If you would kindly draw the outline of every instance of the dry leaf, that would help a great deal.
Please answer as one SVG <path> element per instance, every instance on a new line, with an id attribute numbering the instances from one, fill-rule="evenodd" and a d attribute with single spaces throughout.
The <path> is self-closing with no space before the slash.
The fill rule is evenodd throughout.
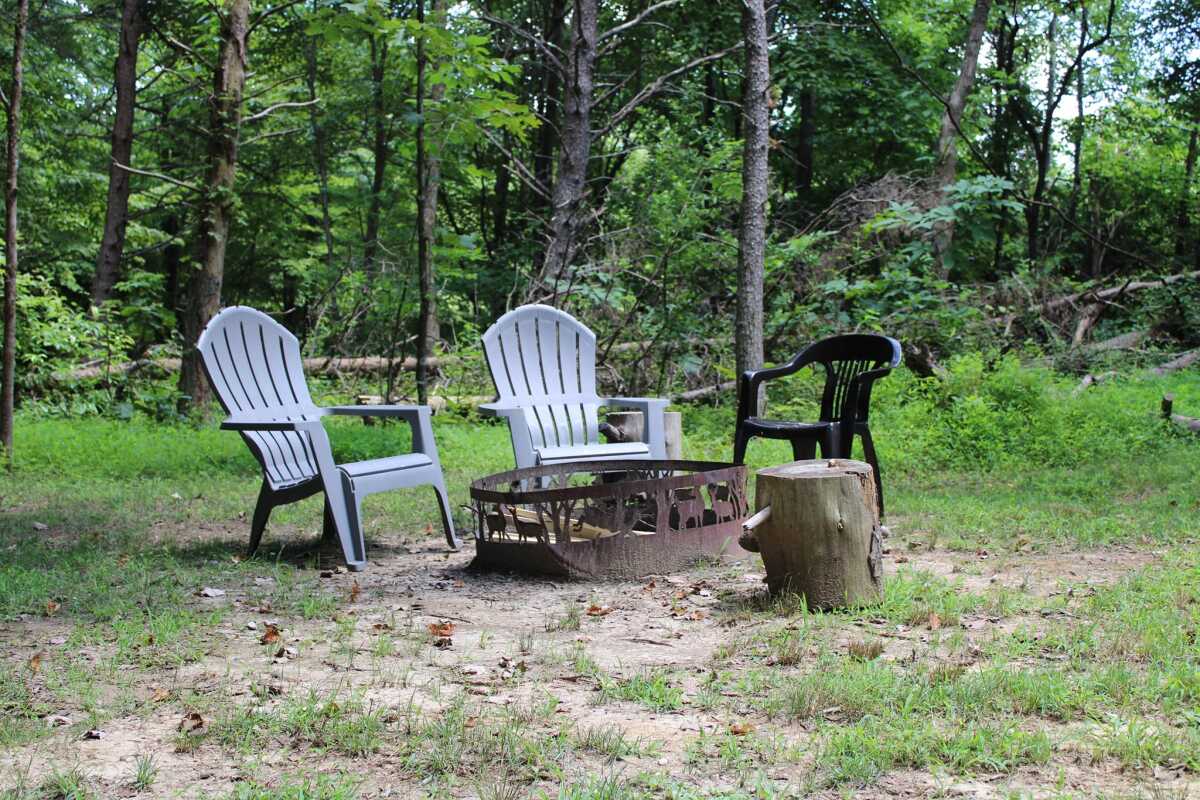
<path id="1" fill-rule="evenodd" d="M 457 578 L 453 583 L 454 588 L 464 588 L 465 584 L 463 580 Z"/>
<path id="2" fill-rule="evenodd" d="M 730 725 L 730 733 L 736 736 L 743 736 L 748 734 L 756 728 L 752 722 L 735 722 Z"/>
<path id="3" fill-rule="evenodd" d="M 53 616 L 58 612 L 61 607 L 60 603 L 52 599 L 46 601 L 46 616 Z"/>
<path id="4" fill-rule="evenodd" d="M 428 628 L 431 635 L 437 638 L 447 638 L 452 636 L 455 630 L 455 626 L 452 622 L 446 621 L 441 621 L 436 623 L 429 623 Z"/>
<path id="5" fill-rule="evenodd" d="M 272 610 L 271 603 L 268 601 L 264 601 L 258 606 L 257 611 L 260 613 L 270 613 Z"/>
<path id="6" fill-rule="evenodd" d="M 263 644 L 271 644 L 279 642 L 282 639 L 278 627 L 273 624 L 267 624 L 266 629 L 260 640 Z"/>
<path id="7" fill-rule="evenodd" d="M 427 536 L 433 533 L 433 528 L 432 523 L 427 523 L 424 531 Z"/>
<path id="8" fill-rule="evenodd" d="M 652 577 L 643 587 L 643 591 L 650 591 L 656 589 L 656 582 Z"/>
<path id="9" fill-rule="evenodd" d="M 356 579 L 355 579 L 350 590 L 349 599 L 350 602 L 356 602 L 359 598 L 361 594 L 361 588 Z"/>
<path id="10" fill-rule="evenodd" d="M 882 654 L 883 650 L 883 645 L 877 641 L 851 641 L 848 646 L 848 650 L 851 657 L 859 660 L 866 661 L 872 660 Z"/>
<path id="11" fill-rule="evenodd" d="M 909 557 L 902 555 L 900 555 L 895 558 L 896 563 L 909 563 Z"/>
<path id="12" fill-rule="evenodd" d="M 478 716 L 471 716 L 466 719 L 463 724 L 463 728 L 474 728 L 478 721 Z"/>
<path id="13" fill-rule="evenodd" d="M 170 693 L 167 689 L 160 687 L 156 687 L 153 692 L 151 699 L 152 702 L 163 702 L 169 699 Z"/>
<path id="14" fill-rule="evenodd" d="M 28 661 L 28 665 L 31 672 L 36 674 L 40 671 L 41 661 L 44 654 L 45 653 L 39 652 L 33 655 Z"/>
<path id="15" fill-rule="evenodd" d="M 613 612 L 613 608 L 609 606 L 601 606 L 593 604 L 586 611 L 586 615 L 597 617 L 605 616 Z"/>
<path id="16" fill-rule="evenodd" d="M 193 711 L 184 715 L 177 727 L 177 730 L 186 734 L 192 733 L 197 731 L 204 727 L 205 723 L 204 718 L 197 712 Z"/>
<path id="17" fill-rule="evenodd" d="M 705 619 L 708 616 L 706 610 L 698 609 L 693 611 L 685 617 L 688 619 L 697 621 Z"/>
<path id="18" fill-rule="evenodd" d="M 372 629 L 377 632 L 383 632 L 391 630 L 391 625 L 387 623 L 383 622 L 378 622 L 373 624 Z"/>
<path id="19" fill-rule="evenodd" d="M 940 629 L 942 623 L 939 615 L 935 612 L 930 612 L 928 619 L 928 625 L 931 630 L 936 630 Z"/>

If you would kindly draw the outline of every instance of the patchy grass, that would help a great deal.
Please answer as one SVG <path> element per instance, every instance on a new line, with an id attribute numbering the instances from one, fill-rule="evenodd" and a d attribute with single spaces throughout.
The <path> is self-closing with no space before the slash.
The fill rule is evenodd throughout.
<path id="1" fill-rule="evenodd" d="M 1170 795 L 1200 772 L 1200 555 L 1195 547 L 1200 443 L 1165 430 L 1152 414 L 1162 390 L 1200 396 L 1196 376 L 1113 382 L 1072 400 L 1069 381 L 962 363 L 947 386 L 933 387 L 902 375 L 883 383 L 876 424 L 889 501 L 888 579 L 883 602 L 871 609 L 822 615 L 762 591 L 759 560 L 711 564 L 649 583 L 560 583 L 466 572 L 468 554 L 445 556 L 428 492 L 395 492 L 369 498 L 365 510 L 371 567 L 357 576 L 335 572 L 337 558 L 314 546 L 322 523 L 319 497 L 278 510 L 257 559 L 240 557 L 259 476 L 239 438 L 206 427 L 156 426 L 144 421 L 18 419 L 19 468 L 0 493 L 0 799 L 118 796 L 335 800 L 377 796 L 621 798 L 843 796 L 869 785 L 882 794 L 931 795 L 948 781 L 983 776 L 995 795 Z M 439 417 L 435 428 L 454 503 L 465 501 L 468 479 L 511 466 L 507 431 L 499 425 Z M 373 458 L 407 447 L 407 428 L 335 420 L 332 433 L 341 458 Z M 687 409 L 688 457 L 727 458 L 730 410 Z M 776 412 L 803 411 L 816 390 L 802 379 L 772 399 Z M 754 442 L 754 466 L 788 460 L 781 443 Z M 714 588 L 711 597 L 677 593 L 700 576 Z M 610 615 L 584 618 L 592 603 L 614 607 Z"/>

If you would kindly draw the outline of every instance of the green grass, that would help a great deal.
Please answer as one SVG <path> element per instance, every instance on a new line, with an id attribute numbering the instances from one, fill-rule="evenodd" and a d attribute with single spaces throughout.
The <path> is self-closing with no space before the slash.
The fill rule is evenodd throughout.
<path id="1" fill-rule="evenodd" d="M 249 692 L 177 694 L 179 707 L 204 713 L 206 730 L 165 743 L 189 753 L 215 747 L 235 758 L 247 780 L 219 798 L 357 798 L 361 785 L 337 775 L 269 775 L 258 768 L 280 751 L 346 764 L 384 757 L 404 776 L 421 776 L 435 795 L 467 789 L 483 797 L 769 797 L 787 793 L 764 775 L 781 766 L 800 771 L 806 790 L 851 791 L 899 768 L 988 775 L 1075 758 L 1137 773 L 1158 766 L 1200 772 L 1200 581 L 1197 548 L 1199 439 L 1178 435 L 1154 416 L 1160 394 L 1173 390 L 1180 410 L 1200 409 L 1200 377 L 1190 374 L 1111 381 L 1074 397 L 1074 379 L 968 358 L 950 364 L 950 379 L 936 386 L 901 372 L 881 384 L 872 419 L 884 468 L 893 556 L 939 549 L 982 551 L 1011 563 L 1068 548 L 1155 548 L 1157 562 L 1112 584 L 1089 587 L 1083 574 L 1048 599 L 1004 583 L 967 589 L 967 575 L 942 576 L 901 564 L 876 608 L 838 614 L 811 614 L 798 602 L 747 595 L 727 603 L 714 621 L 730 626 L 703 672 L 661 665 L 619 675 L 600 666 L 584 642 L 605 623 L 582 619 L 580 591 L 529 611 L 526 627 L 501 647 L 505 655 L 530 666 L 503 679 L 504 690 L 538 687 L 523 704 L 496 709 L 435 684 L 409 684 L 411 671 L 433 653 L 424 630 L 391 615 L 392 631 L 364 639 L 345 593 L 322 582 L 305 547 L 317 540 L 322 516 L 319 497 L 277 510 L 258 558 L 240 558 L 260 475 L 240 438 L 215 428 L 134 420 L 17 418 L 17 471 L 0 486 L 0 620 L 13 631 L 32 618 L 61 644 L 23 643 L 0 667 L 0 749 L 18 748 L 56 734 L 45 717 L 70 707 L 69 739 L 121 717 L 151 714 L 144 683 L 170 686 L 206 659 L 224 657 L 218 627 L 243 624 L 233 599 L 295 625 L 317 625 L 331 675 L 372 674 L 366 687 L 323 684 L 276 696 L 256 683 Z M 681 745 L 696 776 L 721 776 L 723 789 L 700 789 L 674 775 L 623 769 L 627 762 L 656 758 L 664 746 L 607 724 L 577 725 L 559 714 L 552 679 L 564 674 L 596 689 L 589 699 L 619 714 L 700 714 L 717 723 Z M 453 505 L 465 502 L 470 479 L 512 466 L 505 427 L 447 414 L 434 422 Z M 435 510 L 425 492 L 390 492 L 367 499 L 367 546 L 437 540 Z M 330 424 L 339 459 L 373 458 L 406 449 L 408 429 L 338 419 Z M 728 459 L 733 411 L 725 407 L 685 409 L 686 457 Z M 104 795 L 89 775 L 66 767 L 34 785 L 0 783 L 3 800 Z M 772 414 L 811 413 L 818 385 L 804 376 L 772 390 Z M 130 764 L 123 785 L 150 793 L 165 782 L 163 762 L 145 755 Z M 486 631 L 454 642 L 462 658 L 491 659 L 492 635 Z M 754 468 L 791 458 L 783 443 L 754 441 L 749 454 Z M 754 714 L 759 729 L 735 736 L 728 724 Z M 382 687 L 402 694 L 385 706 L 369 698 Z M 565 765 L 583 763 L 598 777 L 583 780 Z M 969 628 L 982 620 L 1003 620 L 994 631 Z M 203 586 L 223 589 L 222 597 L 197 597 Z M 429 714 L 412 700 L 420 695 L 439 709 Z"/>

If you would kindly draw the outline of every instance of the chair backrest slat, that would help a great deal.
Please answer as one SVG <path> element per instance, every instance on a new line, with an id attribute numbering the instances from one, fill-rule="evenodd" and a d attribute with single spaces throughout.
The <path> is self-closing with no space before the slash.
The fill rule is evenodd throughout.
<path id="1" fill-rule="evenodd" d="M 253 413 L 277 420 L 296 420 L 315 410 L 304 379 L 298 341 L 283 326 L 257 310 L 245 307 L 229 307 L 212 319 L 201 336 L 198 345 L 206 373 L 219 401 L 227 413 Z M 276 487 L 308 480 L 317 474 L 315 454 L 307 434 L 286 431 L 244 432 L 243 437 L 262 465 L 269 483 Z"/>
<path id="2" fill-rule="evenodd" d="M 872 334 L 849 334 L 828 338 L 812 345 L 801 355 L 807 362 L 823 365 L 826 375 L 826 380 L 822 395 L 820 417 L 821 421 L 835 421 L 843 418 L 851 382 L 862 373 L 889 365 L 894 366 L 899 363 L 899 344 L 889 337 Z M 869 404 L 869 386 L 868 391 L 858 397 L 857 421 L 866 421 Z"/>
<path id="3" fill-rule="evenodd" d="M 485 355 L 499 398 L 523 407 L 534 447 L 598 444 L 598 401 L 595 377 L 595 335 L 585 326 L 565 312 L 543 305 L 528 305 L 508 312 L 489 328 L 483 338 Z"/>

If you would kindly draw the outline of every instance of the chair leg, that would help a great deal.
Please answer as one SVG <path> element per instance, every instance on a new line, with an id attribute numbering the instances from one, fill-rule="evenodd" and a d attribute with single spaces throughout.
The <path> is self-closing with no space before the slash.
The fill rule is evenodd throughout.
<path id="1" fill-rule="evenodd" d="M 365 544 L 361 521 L 361 501 L 351 481 L 343 476 L 342 485 L 345 524 L 340 524 L 335 510 L 327 498 L 327 518 L 332 518 L 333 527 L 339 539 L 347 567 L 353 571 L 361 571 L 366 567 Z"/>
<path id="2" fill-rule="evenodd" d="M 449 502 L 444 484 L 440 481 L 433 484 L 433 488 L 436 496 L 446 538 L 450 549 L 456 551 L 460 548 L 461 543 L 455 532 Z"/>
<path id="3" fill-rule="evenodd" d="M 251 558 L 255 555 L 258 549 L 271 512 L 275 504 L 272 491 L 264 480 L 258 497 L 252 520 L 251 533 L 246 557 Z"/>
<path id="4" fill-rule="evenodd" d="M 879 464 L 870 430 L 865 427 L 860 433 L 865 458 L 872 467 L 877 496 L 878 508 L 880 519 L 884 517 L 884 505 L 882 484 Z"/>
<path id="5" fill-rule="evenodd" d="M 745 463 L 745 455 L 748 443 L 750 437 L 739 424 L 735 429 L 735 437 L 734 446 L 733 463 L 740 465 Z"/>
<path id="6" fill-rule="evenodd" d="M 793 456 L 794 460 L 807 460 L 815 458 L 816 452 L 817 441 L 809 437 L 797 437 L 790 440 L 793 452 Z"/>

